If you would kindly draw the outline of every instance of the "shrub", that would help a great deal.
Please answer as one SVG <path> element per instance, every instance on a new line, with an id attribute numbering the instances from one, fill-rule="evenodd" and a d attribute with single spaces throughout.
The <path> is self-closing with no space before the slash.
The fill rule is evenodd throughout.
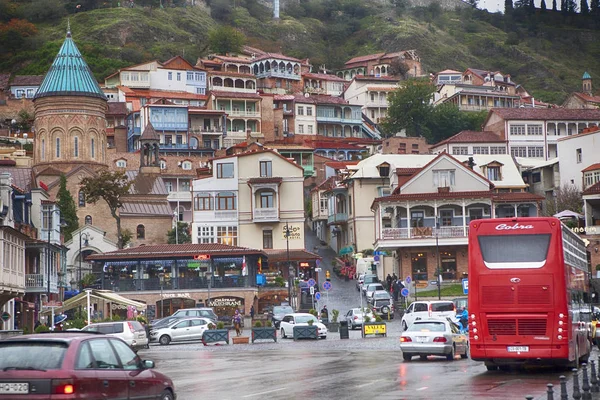
<path id="1" fill-rule="evenodd" d="M 309 314 L 314 315 L 312 316 L 318 317 L 318 313 L 317 310 L 313 309 L 310 309 L 309 312 Z"/>
<path id="2" fill-rule="evenodd" d="M 225 326 L 223 321 L 219 321 L 217 324 L 217 329 L 224 329 L 224 325 Z"/>
<path id="3" fill-rule="evenodd" d="M 314 322 L 314 320 L 310 320 L 307 322 L 309 326 L 312 326 Z"/>
<path id="4" fill-rule="evenodd" d="M 377 322 L 381 322 L 383 321 L 381 317 L 378 315 L 375 316 L 375 321 Z"/>
<path id="5" fill-rule="evenodd" d="M 50 331 L 49 327 L 45 325 L 41 325 L 36 328 L 35 329 L 35 333 L 39 333 L 48 332 Z"/>
<path id="6" fill-rule="evenodd" d="M 281 276 L 277 276 L 274 280 L 275 284 L 280 287 L 285 287 L 285 279 Z"/>
<path id="7" fill-rule="evenodd" d="M 272 322 L 271 320 L 267 320 L 265 324 L 267 327 L 272 327 Z"/>
<path id="8" fill-rule="evenodd" d="M 30 333 L 29 329 L 27 328 L 29 327 L 25 327 L 23 330 L 23 335 L 26 335 Z"/>
<path id="9" fill-rule="evenodd" d="M 333 309 L 332 312 L 332 321 L 330 322 L 336 323 L 338 322 L 339 312 L 339 310 Z"/>
<path id="10" fill-rule="evenodd" d="M 365 315 L 364 317 L 364 321 L 365 323 L 369 323 L 371 321 L 371 317 L 369 315 Z"/>
<path id="11" fill-rule="evenodd" d="M 257 321 L 254 323 L 254 327 L 258 328 L 262 328 L 263 326 L 263 325 L 261 321 Z"/>

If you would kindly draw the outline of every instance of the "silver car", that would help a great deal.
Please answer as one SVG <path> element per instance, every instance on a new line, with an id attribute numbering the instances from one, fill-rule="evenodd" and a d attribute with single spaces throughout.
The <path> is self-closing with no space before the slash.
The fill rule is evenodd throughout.
<path id="1" fill-rule="evenodd" d="M 460 354 L 461 358 L 468 358 L 469 351 L 468 346 L 468 339 L 465 334 L 461 334 L 457 326 L 450 320 L 446 318 L 432 318 L 415 321 L 403 334 L 400 339 L 400 347 L 405 361 L 411 361 L 413 356 L 418 355 L 424 361 L 429 355 L 444 356 L 449 360 L 454 360 L 456 354 Z"/>
<path id="2" fill-rule="evenodd" d="M 93 323 L 81 329 L 81 331 L 90 332 L 96 332 L 120 338 L 126 342 L 136 353 L 139 349 L 146 348 L 148 344 L 148 337 L 146 333 L 146 330 L 140 322 L 136 321 L 116 321 L 112 322 Z"/>
<path id="3" fill-rule="evenodd" d="M 172 342 L 176 342 L 196 340 L 201 340 L 204 332 L 212 322 L 211 319 L 199 317 L 188 317 L 179 319 L 166 326 L 150 331 L 150 342 L 157 342 L 163 345 L 167 345 Z"/>
<path id="4" fill-rule="evenodd" d="M 371 310 L 367 309 L 361 310 L 361 308 L 354 308 L 349 310 L 345 317 L 348 324 L 349 329 L 355 330 L 354 329 L 362 327 L 364 319 L 363 318 L 364 316 L 368 316 L 372 322 L 375 320 L 375 316 L 373 314 Z"/>

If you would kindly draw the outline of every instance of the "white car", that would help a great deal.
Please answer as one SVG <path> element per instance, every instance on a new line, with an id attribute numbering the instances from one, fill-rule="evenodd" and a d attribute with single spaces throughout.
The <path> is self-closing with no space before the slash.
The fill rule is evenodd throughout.
<path id="1" fill-rule="evenodd" d="M 362 287 L 364 280 L 365 274 L 360 274 L 357 279 L 356 282 L 356 287 L 359 292 L 362 288 Z"/>
<path id="2" fill-rule="evenodd" d="M 456 315 L 455 304 L 451 301 L 414 301 L 408 308 L 403 315 L 401 324 L 403 331 L 406 331 L 413 322 L 434 317 L 441 318 L 449 318 L 454 321 Z"/>
<path id="3" fill-rule="evenodd" d="M 369 302 L 375 291 L 385 291 L 385 289 L 381 283 L 371 283 L 373 284 L 369 284 L 366 288 L 365 294 L 366 296 L 367 302 Z"/>
<path id="4" fill-rule="evenodd" d="M 167 345 L 173 342 L 196 340 L 201 340 L 204 332 L 212 322 L 211 319 L 199 317 L 189 317 L 176 320 L 166 326 L 150 331 L 150 342 L 158 342 L 162 345 Z"/>
<path id="5" fill-rule="evenodd" d="M 281 337 L 284 338 L 289 337 L 287 336 L 293 337 L 293 330 L 294 326 L 308 326 L 308 321 L 313 321 L 313 325 L 316 325 L 318 328 L 318 336 L 322 339 L 326 339 L 328 331 L 326 326 L 320 322 L 316 317 L 311 314 L 307 313 L 292 313 L 284 316 L 280 323 L 280 329 Z"/>
<path id="6" fill-rule="evenodd" d="M 88 332 L 96 332 L 120 338 L 126 342 L 134 351 L 147 347 L 149 339 L 146 333 L 145 327 L 139 321 L 116 321 L 112 322 L 93 323 L 81 329 L 81 331 Z"/>
<path id="7" fill-rule="evenodd" d="M 362 327 L 363 323 L 363 316 L 368 316 L 372 322 L 375 320 L 375 317 L 371 310 L 364 307 L 362 311 L 360 308 L 354 308 L 349 310 L 345 317 L 348 324 L 349 329 L 353 330 L 359 327 Z"/>

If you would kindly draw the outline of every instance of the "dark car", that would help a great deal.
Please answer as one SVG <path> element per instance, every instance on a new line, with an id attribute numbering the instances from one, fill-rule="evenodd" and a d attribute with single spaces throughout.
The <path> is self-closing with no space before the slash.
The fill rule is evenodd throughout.
<path id="1" fill-rule="evenodd" d="M 10 399 L 21 398 L 30 400 L 43 399 L 116 399 L 139 398 L 171 400 L 176 398 L 174 386 L 170 378 L 152 369 L 154 365 L 153 361 L 143 360 L 121 339 L 105 335 L 79 332 L 60 332 L 19 336 L 0 341 L 0 399 Z"/>
<path id="2" fill-rule="evenodd" d="M 280 323 L 283 318 L 285 315 L 294 313 L 294 311 L 292 307 L 288 305 L 282 305 L 278 306 L 274 306 L 272 311 L 270 315 L 271 315 L 271 319 L 274 327 L 278 329 L 279 329 Z"/>
<path id="3" fill-rule="evenodd" d="M 370 302 L 372 310 L 374 315 L 377 315 L 385 319 L 394 319 L 394 307 L 392 299 L 388 292 L 384 291 L 375 291 L 372 299 Z"/>

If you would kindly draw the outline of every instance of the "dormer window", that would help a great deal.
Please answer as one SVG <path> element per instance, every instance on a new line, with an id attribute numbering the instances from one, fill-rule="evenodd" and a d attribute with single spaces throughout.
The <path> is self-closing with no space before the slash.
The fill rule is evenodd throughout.
<path id="1" fill-rule="evenodd" d="M 121 160 L 117 160 L 116 163 L 117 168 L 125 168 L 127 167 L 127 163 L 126 160 L 120 159 Z"/>
<path id="2" fill-rule="evenodd" d="M 161 159 L 160 162 L 160 169 L 162 170 L 166 170 L 167 168 L 167 164 L 165 160 Z"/>
<path id="3" fill-rule="evenodd" d="M 381 163 L 377 168 L 379 172 L 379 176 L 385 178 L 389 177 L 390 171 L 390 164 L 386 163 Z"/>
<path id="4" fill-rule="evenodd" d="M 487 170 L 487 178 L 492 181 L 499 181 L 500 179 L 500 167 L 496 166 L 492 166 L 494 167 L 488 167 Z"/>
<path id="5" fill-rule="evenodd" d="M 272 177 L 272 161 L 261 161 L 259 162 L 260 166 L 260 177 Z"/>
<path id="6" fill-rule="evenodd" d="M 185 170 L 191 170 L 192 168 L 192 162 L 188 161 L 184 161 L 182 164 L 182 169 Z"/>

